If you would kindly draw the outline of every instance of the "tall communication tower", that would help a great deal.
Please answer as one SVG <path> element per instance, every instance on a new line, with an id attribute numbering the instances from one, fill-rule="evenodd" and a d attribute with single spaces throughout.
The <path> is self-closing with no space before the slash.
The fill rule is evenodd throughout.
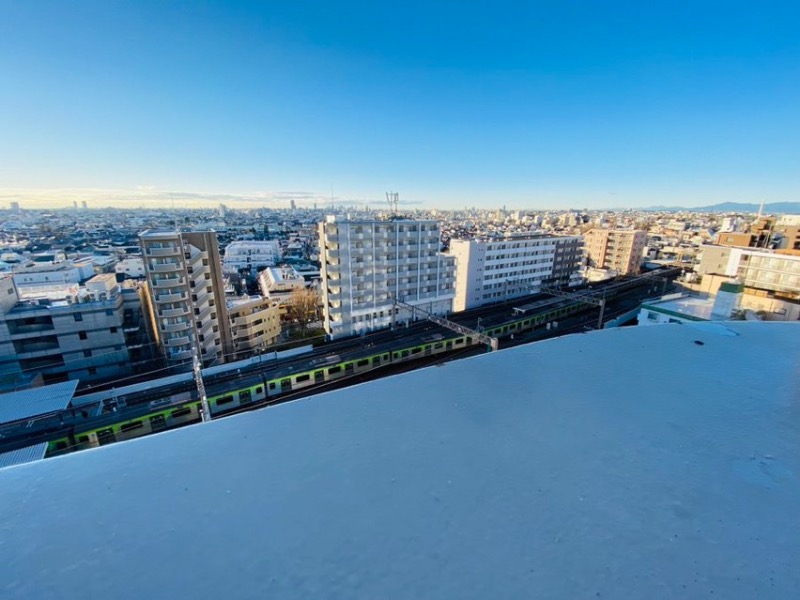
<path id="1" fill-rule="evenodd" d="M 386 196 L 390 209 L 390 211 L 393 216 L 398 214 L 399 193 L 395 192 L 386 192 Z"/>

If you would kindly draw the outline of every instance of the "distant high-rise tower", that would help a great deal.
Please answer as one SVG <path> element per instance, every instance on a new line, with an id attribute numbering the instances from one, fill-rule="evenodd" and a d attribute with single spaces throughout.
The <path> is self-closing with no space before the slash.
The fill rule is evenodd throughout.
<path id="1" fill-rule="evenodd" d="M 88 208 L 87 201 L 83 200 L 81 203 L 81 208 L 85 210 Z"/>
<path id="2" fill-rule="evenodd" d="M 293 198 L 290 202 L 290 207 L 292 212 L 294 212 L 296 209 L 296 203 L 294 199 Z"/>
<path id="3" fill-rule="evenodd" d="M 218 209 L 218 213 L 221 218 L 224 218 L 226 213 L 226 207 L 225 205 L 220 203 Z"/>
<path id="4" fill-rule="evenodd" d="M 20 203 L 15 201 L 11 201 L 13 202 L 10 202 L 10 211 L 15 214 L 19 214 L 20 210 Z"/>
<path id="5" fill-rule="evenodd" d="M 228 320 L 217 235 L 212 231 L 177 232 L 148 230 L 139 236 L 146 272 L 149 296 L 149 310 L 160 347 L 170 364 L 186 363 L 192 359 L 196 347 L 200 347 L 202 360 L 206 365 L 216 361 L 222 362 L 232 350 L 231 336 Z"/>
<path id="6" fill-rule="evenodd" d="M 78 206 L 77 201 L 73 201 L 73 209 L 77 210 Z"/>

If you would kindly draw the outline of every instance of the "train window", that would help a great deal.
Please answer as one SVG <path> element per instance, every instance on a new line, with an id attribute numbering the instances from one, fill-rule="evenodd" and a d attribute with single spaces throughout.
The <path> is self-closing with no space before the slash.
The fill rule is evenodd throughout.
<path id="1" fill-rule="evenodd" d="M 134 430 L 142 428 L 144 426 L 142 421 L 134 421 L 136 422 L 127 423 L 120 425 L 120 432 L 123 433 Z"/>
<path id="2" fill-rule="evenodd" d="M 81 443 L 86 443 L 90 440 L 89 439 L 88 435 L 82 435 L 78 437 L 78 441 Z"/>
<path id="3" fill-rule="evenodd" d="M 389 360 L 389 356 L 390 357 L 388 353 L 383 356 L 384 361 L 385 360 Z"/>
<path id="4" fill-rule="evenodd" d="M 281 388 L 282 390 L 287 389 L 291 389 L 291 380 L 288 378 L 281 380 Z"/>
<path id="5" fill-rule="evenodd" d="M 115 442 L 116 440 L 115 434 L 111 428 L 101 430 L 97 431 L 97 438 L 100 445 L 106 445 L 104 444 Z"/>
<path id="6" fill-rule="evenodd" d="M 234 399 L 232 395 L 228 395 L 221 397 L 216 400 L 216 405 L 219 406 L 224 405 L 230 403 L 232 403 Z"/>
<path id="7" fill-rule="evenodd" d="M 252 397 L 251 390 L 249 389 L 245 389 L 247 390 L 241 390 L 239 393 L 239 399 L 240 403 L 250 402 Z"/>
<path id="8" fill-rule="evenodd" d="M 381 360 L 381 356 L 377 356 L 372 358 L 373 365 L 375 365 L 380 364 Z"/>
<path id="9" fill-rule="evenodd" d="M 310 379 L 310 374 L 305 374 L 301 375 L 296 376 L 296 382 L 298 383 L 306 381 Z"/>
<path id="10" fill-rule="evenodd" d="M 411 354 L 417 354 L 421 352 L 422 350 L 422 348 L 420 347 L 418 347 L 411 350 Z"/>
<path id="11" fill-rule="evenodd" d="M 276 388 L 276 384 L 273 380 L 273 382 L 269 382 L 269 388 L 270 390 L 274 390 Z"/>
<path id="12" fill-rule="evenodd" d="M 443 348 L 444 344 L 440 342 L 441 343 L 437 343 L 434 345 L 434 349 L 439 349 Z"/>
<path id="13" fill-rule="evenodd" d="M 170 416 L 172 418 L 178 418 L 191 414 L 191 409 L 189 408 L 181 408 L 183 409 L 173 410 Z"/>
<path id="14" fill-rule="evenodd" d="M 328 369 L 328 373 L 330 374 L 334 374 L 339 372 L 342 370 L 341 366 L 336 366 Z"/>
<path id="15" fill-rule="evenodd" d="M 60 441 L 56 443 L 55 448 L 57 450 L 63 450 L 67 448 L 67 442 L 63 441 Z"/>
<path id="16" fill-rule="evenodd" d="M 346 363 L 345 366 L 345 370 L 346 372 L 350 372 L 354 370 L 354 363 Z"/>
<path id="17" fill-rule="evenodd" d="M 365 359 L 357 362 L 356 366 L 360 366 L 359 367 L 363 366 L 367 366 L 369 363 L 369 359 Z"/>
<path id="18" fill-rule="evenodd" d="M 402 357 L 406 357 L 409 356 L 409 350 L 403 350 L 401 354 Z"/>
<path id="19" fill-rule="evenodd" d="M 460 345 L 464 343 L 464 339 L 462 338 L 460 338 L 455 340 L 455 345 Z"/>
<path id="20" fill-rule="evenodd" d="M 256 394 L 260 394 L 263 393 L 263 386 L 258 386 L 257 388 L 256 386 L 255 392 Z"/>
<path id="21" fill-rule="evenodd" d="M 164 414 L 160 414 L 150 417 L 150 423 L 152 431 L 158 431 L 166 428 L 166 422 Z"/>

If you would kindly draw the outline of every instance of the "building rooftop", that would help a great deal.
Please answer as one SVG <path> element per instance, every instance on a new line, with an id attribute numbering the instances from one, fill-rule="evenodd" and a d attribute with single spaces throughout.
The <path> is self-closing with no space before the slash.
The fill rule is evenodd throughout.
<path id="1" fill-rule="evenodd" d="M 800 540 L 791 524 L 800 522 L 800 428 L 797 417 L 800 324 L 731 322 L 609 330 L 559 338 L 408 373 L 231 418 L 0 471 L 0 558 L 7 574 L 0 585 L 5 597 L 38 598 L 48 595 L 129 598 L 153 597 L 504 598 L 792 598 L 800 587 Z"/>
<path id="2" fill-rule="evenodd" d="M 688 296 L 683 296 L 674 298 L 668 297 L 662 300 L 654 300 L 648 301 L 642 304 L 642 308 L 676 316 L 682 317 L 686 319 L 700 321 L 721 320 L 717 318 L 712 318 L 712 312 L 715 300 L 714 297 L 703 298 Z"/>

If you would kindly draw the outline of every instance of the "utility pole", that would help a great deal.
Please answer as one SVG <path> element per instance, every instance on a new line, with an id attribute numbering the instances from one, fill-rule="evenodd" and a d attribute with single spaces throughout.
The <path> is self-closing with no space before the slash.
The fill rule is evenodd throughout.
<path id="1" fill-rule="evenodd" d="M 207 422 L 212 420 L 210 410 L 202 377 L 202 364 L 199 358 L 199 354 L 195 347 L 195 353 L 193 359 L 193 371 L 196 385 L 201 404 L 201 417 L 203 422 Z"/>

